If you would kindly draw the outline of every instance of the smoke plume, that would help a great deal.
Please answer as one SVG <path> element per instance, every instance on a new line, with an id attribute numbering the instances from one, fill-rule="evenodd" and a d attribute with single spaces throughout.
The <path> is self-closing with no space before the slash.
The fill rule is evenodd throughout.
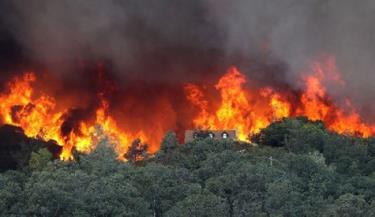
<path id="1" fill-rule="evenodd" d="M 134 0 L 124 1 L 112 0 L 70 1 L 66 0 L 56 1 L 45 0 L 37 1 L 8 0 L 0 2 L 0 63 L 2 76 L 0 82 L 6 81 L 10 75 L 19 69 L 28 66 L 48 73 L 44 78 L 51 81 L 58 80 L 57 85 L 53 87 L 55 95 L 67 95 L 80 93 L 82 100 L 92 105 L 91 95 L 98 87 L 93 77 L 96 72 L 86 67 L 99 60 L 105 63 L 109 79 L 122 89 L 118 95 L 139 96 L 152 96 L 156 90 L 167 95 L 172 91 L 179 93 L 179 85 L 188 82 L 214 81 L 231 65 L 236 65 L 257 84 L 269 84 L 281 88 L 290 85 L 295 88 L 299 88 L 297 80 L 301 73 L 307 73 L 310 62 L 325 54 L 334 56 L 347 88 L 328 87 L 328 91 L 339 100 L 345 97 L 351 97 L 355 104 L 369 116 L 374 116 L 375 112 L 371 109 L 375 100 L 374 87 L 375 73 L 372 72 L 375 67 L 374 26 L 375 2 L 368 0 L 357 2 L 346 0 L 320 0 L 308 1 L 288 0 L 284 1 L 238 0 L 233 1 L 213 0 L 177 1 L 173 0 L 157 1 L 144 1 Z M 169 98 L 179 98 L 174 95 Z M 151 98 L 149 104 L 154 104 Z"/>

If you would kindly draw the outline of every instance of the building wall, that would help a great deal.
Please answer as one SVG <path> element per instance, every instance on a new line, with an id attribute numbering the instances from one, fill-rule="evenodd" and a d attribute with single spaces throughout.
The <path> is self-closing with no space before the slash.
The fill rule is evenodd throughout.
<path id="1" fill-rule="evenodd" d="M 193 141 L 195 138 L 194 139 L 194 134 L 207 134 L 207 137 L 209 137 L 208 134 L 211 133 L 214 135 L 213 139 L 223 140 L 222 134 L 223 136 L 223 133 L 227 133 L 228 137 L 227 139 L 237 140 L 237 137 L 236 130 L 186 130 L 185 133 L 185 143 Z"/>

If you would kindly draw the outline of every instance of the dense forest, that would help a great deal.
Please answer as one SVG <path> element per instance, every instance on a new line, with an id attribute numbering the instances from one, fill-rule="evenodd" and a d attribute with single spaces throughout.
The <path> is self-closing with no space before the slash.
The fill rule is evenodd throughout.
<path id="1" fill-rule="evenodd" d="M 75 153 L 75 160 L 67 162 L 54 160 L 50 150 L 43 147 L 31 150 L 29 156 L 22 155 L 27 161 L 14 169 L 4 169 L 0 174 L 0 216 L 114 216 L 137 217 L 147 216 L 162 217 L 220 217 L 224 216 L 235 217 L 256 216 L 263 217 L 301 217 L 305 216 L 348 217 L 375 216 L 375 139 L 336 134 L 328 131 L 321 122 L 313 122 L 301 117 L 276 122 L 252 137 L 253 144 L 244 143 L 230 140 L 200 139 L 184 144 L 179 144 L 175 134 L 171 131 L 165 135 L 159 151 L 153 155 L 146 154 L 147 144 L 141 144 L 139 140 L 134 141 L 126 156 L 127 162 L 119 161 L 105 138 L 98 145 L 96 149 L 87 155 Z"/>

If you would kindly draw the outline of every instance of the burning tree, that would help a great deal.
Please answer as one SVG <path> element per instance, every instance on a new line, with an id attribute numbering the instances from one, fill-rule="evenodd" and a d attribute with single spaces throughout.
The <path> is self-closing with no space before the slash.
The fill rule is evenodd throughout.
<path id="1" fill-rule="evenodd" d="M 148 155 L 148 149 L 149 145 L 147 144 L 142 144 L 140 139 L 135 139 L 131 144 L 128 150 L 125 154 L 124 157 L 126 159 L 130 162 L 135 163 L 138 161 L 142 160 L 147 159 Z"/>

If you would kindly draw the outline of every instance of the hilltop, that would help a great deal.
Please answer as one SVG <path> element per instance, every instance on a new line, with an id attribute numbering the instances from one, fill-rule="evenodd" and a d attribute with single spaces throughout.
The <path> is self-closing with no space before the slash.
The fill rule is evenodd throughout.
<path id="1" fill-rule="evenodd" d="M 97 149 L 87 155 L 75 153 L 76 160 L 67 162 L 52 159 L 50 152 L 45 148 L 33 151 L 28 165 L 14 170 L 9 170 L 0 174 L 0 208 L 1 216 L 180 216 L 297 216 L 375 216 L 375 139 L 341 135 L 328 131 L 321 122 L 311 122 L 304 118 L 293 118 L 273 123 L 251 139 L 256 145 L 228 140 L 199 139 L 185 144 L 179 144 L 175 134 L 171 131 L 165 135 L 159 151 L 151 157 L 142 152 L 134 152 L 135 156 L 128 155 L 130 161 L 126 162 L 116 160 L 116 154 L 104 140 L 99 144 Z"/>

